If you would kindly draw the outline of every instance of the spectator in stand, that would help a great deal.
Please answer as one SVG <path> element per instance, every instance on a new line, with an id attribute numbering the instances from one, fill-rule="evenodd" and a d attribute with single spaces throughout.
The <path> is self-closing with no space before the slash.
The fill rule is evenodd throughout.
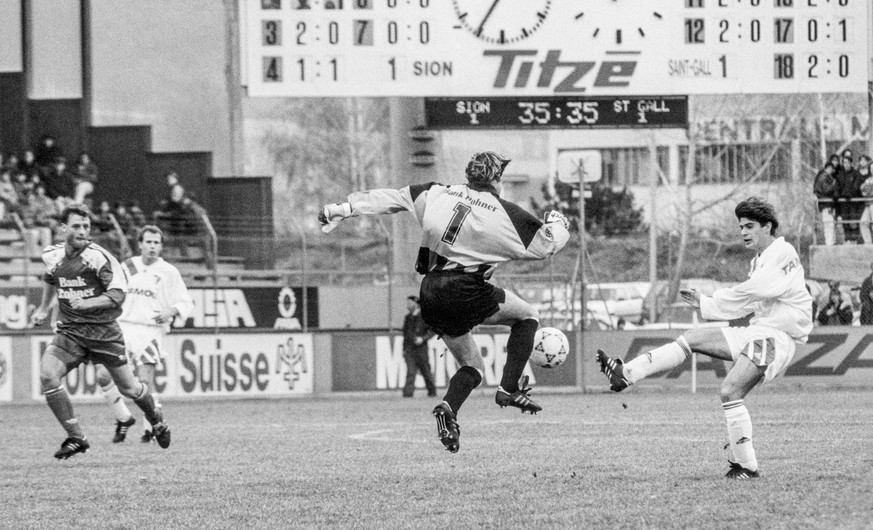
<path id="1" fill-rule="evenodd" d="M 873 325 L 873 262 L 871 262 L 871 274 L 866 277 L 861 284 L 859 296 L 861 308 L 860 315 L 860 325 Z"/>
<path id="2" fill-rule="evenodd" d="M 74 202 L 81 203 L 90 203 L 90 197 L 93 192 L 98 179 L 98 168 L 91 160 L 88 152 L 82 152 L 77 160 L 76 167 L 74 173 L 74 179 L 76 184 L 75 191 Z"/>
<path id="3" fill-rule="evenodd" d="M 860 220 L 860 230 L 864 245 L 873 244 L 873 232 L 871 232 L 871 224 L 873 224 L 873 178 L 871 178 L 870 165 L 871 159 L 868 155 L 863 155 L 859 158 L 857 170 L 860 184 L 860 195 L 867 201 L 862 204 L 862 212 Z"/>
<path id="4" fill-rule="evenodd" d="M 127 234 L 135 233 L 135 229 L 133 226 L 133 219 L 127 210 L 126 206 L 121 201 L 114 204 L 114 215 L 122 231 Z"/>
<path id="5" fill-rule="evenodd" d="M 833 280 L 830 284 L 830 290 L 827 303 L 820 308 L 818 315 L 818 320 L 821 325 L 851 325 L 853 318 L 853 310 L 851 300 L 845 298 L 840 289 L 840 283 Z"/>
<path id="6" fill-rule="evenodd" d="M 818 206 L 822 220 L 823 230 L 825 245 L 833 245 L 835 242 L 835 223 L 836 219 L 835 210 L 835 206 L 836 176 L 835 178 L 836 167 L 830 160 L 819 173 L 814 177 L 813 191 L 819 201 Z"/>
<path id="7" fill-rule="evenodd" d="M 12 177 L 12 183 L 20 202 L 26 194 L 32 192 L 33 188 L 33 184 L 32 181 L 28 180 L 26 175 L 16 169 L 11 171 Z"/>
<path id="8" fill-rule="evenodd" d="M 46 134 L 41 139 L 39 143 L 34 150 L 35 161 L 37 165 L 45 170 L 50 170 L 57 160 L 65 155 L 63 151 L 52 135 Z"/>
<path id="9" fill-rule="evenodd" d="M 186 235 L 185 225 L 187 220 L 187 208 L 185 202 L 185 189 L 179 184 L 175 184 L 170 187 L 169 197 L 161 202 L 160 209 L 154 213 L 155 219 L 165 226 L 167 231 L 173 235 Z"/>
<path id="10" fill-rule="evenodd" d="M 73 175 L 67 169 L 65 159 L 59 158 L 54 164 L 49 172 L 45 174 L 46 191 L 48 196 L 58 201 L 61 208 L 65 207 L 67 203 L 71 202 L 75 192 L 76 185 Z"/>
<path id="11" fill-rule="evenodd" d="M 844 232 L 844 239 L 846 243 L 859 241 L 859 223 L 861 215 L 861 203 L 851 201 L 861 197 L 860 188 L 860 176 L 854 168 L 851 150 L 845 149 L 842 154 L 840 167 L 836 170 L 836 188 L 835 193 L 837 217 L 842 221 Z"/>
<path id="12" fill-rule="evenodd" d="M 144 213 L 138 202 L 135 200 L 130 200 L 127 205 L 127 210 L 130 215 L 132 219 L 133 227 L 138 233 L 138 229 L 141 228 L 147 224 L 146 218 Z"/>
<path id="13" fill-rule="evenodd" d="M 12 182 L 11 176 L 11 172 L 7 170 L 0 170 L 0 201 L 4 202 L 6 214 L 15 211 L 16 211 L 19 203 L 19 197 Z"/>
<path id="14" fill-rule="evenodd" d="M 24 226 L 30 231 L 31 239 L 37 247 L 44 247 L 52 244 L 52 231 L 57 221 L 48 215 L 41 207 L 35 191 L 31 190 L 27 190 L 25 194 L 21 197 L 19 207 L 19 213 L 22 219 Z M 54 214 L 55 203 L 49 199 L 44 194 L 44 187 L 39 187 Z"/>
<path id="15" fill-rule="evenodd" d="M 114 229 L 114 225 L 112 221 L 112 215 L 113 215 L 111 206 L 109 202 L 103 199 L 99 204 L 95 214 L 96 216 L 96 221 L 92 224 L 101 231 L 110 231 Z"/>
<path id="16" fill-rule="evenodd" d="M 0 156 L 3 160 L 3 164 L 0 164 L 0 169 L 8 169 L 14 173 L 19 171 L 19 165 L 20 161 L 17 154 L 13 153 L 9 153 L 4 159 L 1 154 Z"/>
<path id="17" fill-rule="evenodd" d="M 36 162 L 34 151 L 30 149 L 24 151 L 21 161 L 20 159 L 18 170 L 27 175 L 29 179 L 42 176 L 42 172 Z"/>
<path id="18" fill-rule="evenodd" d="M 40 213 L 36 217 L 36 224 L 42 226 L 50 226 L 54 229 L 57 225 L 57 218 L 60 212 L 55 201 L 48 196 L 46 190 L 45 185 L 40 183 L 34 186 L 34 193 L 31 195 L 30 200 Z"/>

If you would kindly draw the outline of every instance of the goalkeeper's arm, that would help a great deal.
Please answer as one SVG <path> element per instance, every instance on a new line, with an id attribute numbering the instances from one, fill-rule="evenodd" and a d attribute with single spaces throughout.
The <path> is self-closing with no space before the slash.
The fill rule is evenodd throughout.
<path id="1" fill-rule="evenodd" d="M 318 215 L 318 220 L 324 233 L 328 233 L 338 226 L 340 221 L 348 217 L 352 216 L 352 207 L 348 201 L 343 203 L 336 203 L 324 205 Z"/>

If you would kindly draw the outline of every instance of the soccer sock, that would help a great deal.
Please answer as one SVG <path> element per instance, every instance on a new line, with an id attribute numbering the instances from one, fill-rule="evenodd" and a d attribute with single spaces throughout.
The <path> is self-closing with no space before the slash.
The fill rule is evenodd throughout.
<path id="1" fill-rule="evenodd" d="M 454 374 L 450 380 L 449 385 L 444 400 L 451 408 L 453 412 L 457 415 L 460 408 L 470 394 L 482 381 L 482 376 L 478 370 L 470 366 L 463 366 Z"/>
<path id="2" fill-rule="evenodd" d="M 70 398 L 63 386 L 44 392 L 47 404 L 55 416 L 67 433 L 69 437 L 84 439 L 85 436 L 77 418 L 75 416 Z"/>
<path id="3" fill-rule="evenodd" d="M 759 468 L 752 442 L 752 425 L 749 413 L 742 399 L 723 403 L 723 406 L 732 454 L 738 464 L 754 472 Z"/>
<path id="4" fill-rule="evenodd" d="M 510 335 L 507 342 L 507 357 L 502 376 L 500 387 L 505 391 L 510 394 L 519 390 L 518 383 L 527 362 L 532 352 L 535 335 L 538 327 L 538 321 L 534 319 L 525 319 L 512 324 Z"/>
<path id="5" fill-rule="evenodd" d="M 647 352 L 624 364 L 623 373 L 625 378 L 632 383 L 636 382 L 655 373 L 673 368 L 681 364 L 691 353 L 691 349 L 684 337 L 680 336 L 675 341 Z"/>
<path id="6" fill-rule="evenodd" d="M 157 407 L 154 399 L 149 390 L 147 385 L 143 383 L 143 387 L 140 395 L 133 400 L 144 413 L 146 419 L 151 425 L 155 425 L 163 421 L 163 417 L 161 409 Z"/>
<path id="7" fill-rule="evenodd" d="M 105 400 L 109 405 L 118 422 L 125 422 L 131 418 L 131 413 L 124 401 L 123 397 L 114 382 L 111 382 L 105 386 L 100 386 Z"/>

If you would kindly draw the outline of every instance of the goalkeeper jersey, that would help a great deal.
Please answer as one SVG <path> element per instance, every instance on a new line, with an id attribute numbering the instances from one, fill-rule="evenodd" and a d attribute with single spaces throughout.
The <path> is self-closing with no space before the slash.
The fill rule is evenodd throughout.
<path id="1" fill-rule="evenodd" d="M 412 211 L 424 231 L 415 270 L 421 274 L 454 271 L 481 274 L 488 279 L 498 263 L 520 259 L 543 259 L 562 249 L 569 239 L 569 233 L 560 221 L 544 223 L 514 203 L 501 199 L 491 187 L 483 188 L 466 184 L 447 186 L 435 183 L 409 185 L 400 189 L 380 189 L 351 193 L 348 198 L 352 208 L 352 215 L 368 215 Z"/>
<path id="2" fill-rule="evenodd" d="M 124 261 L 122 266 L 127 274 L 129 285 L 128 294 L 123 305 L 123 312 L 119 318 L 120 322 L 132 323 L 169 329 L 169 323 L 165 325 L 157 324 L 154 319 L 158 312 L 174 307 L 179 311 L 179 319 L 186 320 L 193 309 L 193 301 L 177 268 L 161 258 L 149 265 L 145 265 L 141 256 L 134 256 Z"/>
<path id="3" fill-rule="evenodd" d="M 701 296 L 700 302 L 701 314 L 705 319 L 737 319 L 754 312 L 750 325 L 763 325 L 781 330 L 801 344 L 806 342 L 813 327 L 812 316 L 812 297 L 806 289 L 803 269 L 795 248 L 780 236 L 751 261 L 751 268 L 748 280 L 736 286 L 717 290 L 712 296 Z"/>

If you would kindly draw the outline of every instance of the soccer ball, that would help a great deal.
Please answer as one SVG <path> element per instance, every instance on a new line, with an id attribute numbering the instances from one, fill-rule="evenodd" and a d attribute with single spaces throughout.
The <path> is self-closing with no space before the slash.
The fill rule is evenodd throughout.
<path id="1" fill-rule="evenodd" d="M 562 364 L 567 358 L 569 351 L 569 345 L 568 340 L 563 332 L 557 328 L 549 327 L 544 327 L 537 330 L 534 340 L 534 346 L 529 360 L 536 365 L 545 368 L 554 368 Z"/>

